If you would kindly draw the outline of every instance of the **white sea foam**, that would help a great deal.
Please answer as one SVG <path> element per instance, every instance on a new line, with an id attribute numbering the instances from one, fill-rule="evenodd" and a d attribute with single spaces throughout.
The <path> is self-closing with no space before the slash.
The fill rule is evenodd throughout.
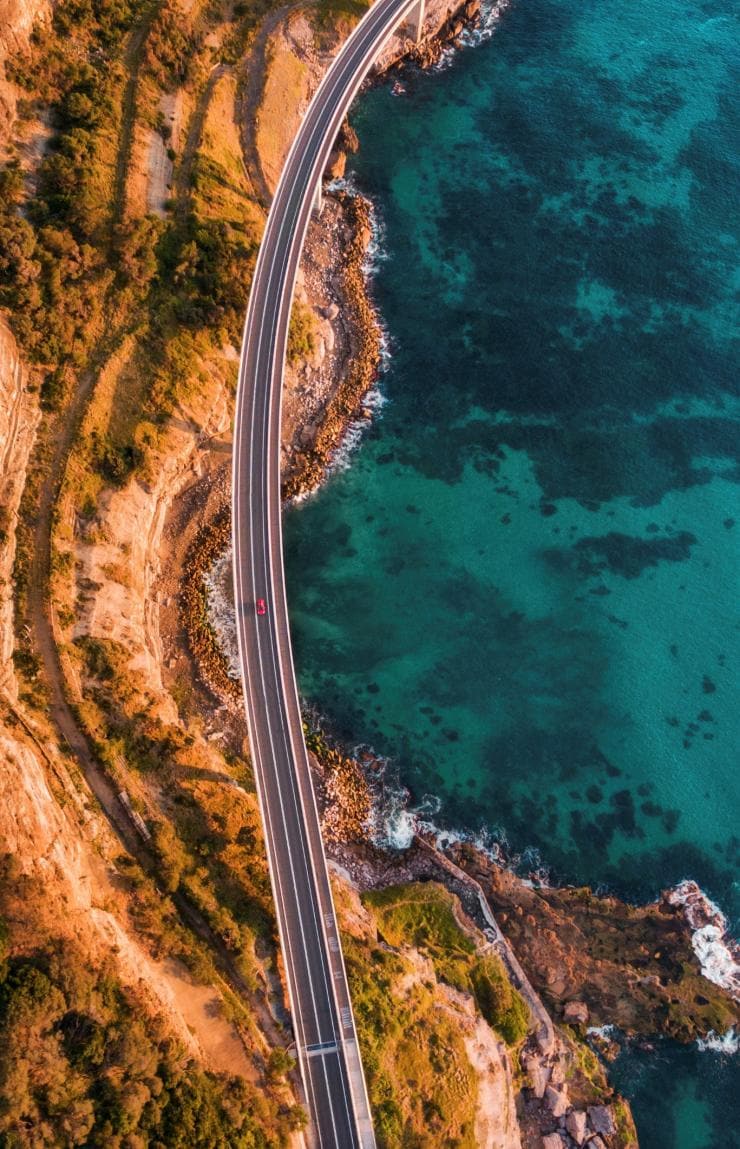
<path id="1" fill-rule="evenodd" d="M 403 850 L 410 846 L 419 827 L 412 812 L 404 809 L 398 809 L 395 815 L 389 817 L 385 820 L 381 842 L 393 849 Z"/>
<path id="2" fill-rule="evenodd" d="M 449 44 L 441 48 L 439 57 L 433 65 L 431 70 L 438 72 L 444 71 L 450 67 L 457 54 L 459 47 L 463 44 L 462 35 L 460 36 L 458 44 Z"/>
<path id="3" fill-rule="evenodd" d="M 238 682 L 241 678 L 237 639 L 236 616 L 234 606 L 232 584 L 232 547 L 230 543 L 222 554 L 218 557 L 204 577 L 209 622 L 216 635 L 226 661 L 229 676 Z"/>
<path id="4" fill-rule="evenodd" d="M 326 473 L 333 473 L 347 469 L 351 464 L 353 456 L 366 431 L 374 418 L 380 411 L 387 401 L 379 388 L 375 387 L 363 397 L 363 409 L 368 413 L 360 418 L 349 423 L 346 428 L 342 438 L 330 457 Z"/>
<path id="5" fill-rule="evenodd" d="M 685 918 L 692 930 L 692 944 L 703 974 L 707 979 L 729 991 L 736 1000 L 740 1000 L 740 946 L 729 936 L 727 920 L 720 909 L 701 889 L 695 881 L 687 880 L 682 882 L 667 894 L 667 899 L 670 904 L 682 907 Z"/>
<path id="6" fill-rule="evenodd" d="M 478 26 L 474 28 L 464 29 L 460 38 L 462 43 L 466 46 L 474 46 L 492 37 L 504 13 L 510 6 L 511 0 L 491 0 L 481 5 L 481 16 Z"/>
<path id="7" fill-rule="evenodd" d="M 736 1055 L 740 1050 L 740 1033 L 735 1027 L 731 1027 L 726 1033 L 720 1034 L 710 1031 L 705 1039 L 697 1039 L 697 1048 L 701 1051 L 713 1052 L 728 1055 Z"/>
<path id="8" fill-rule="evenodd" d="M 439 826 L 435 820 L 442 807 L 442 801 L 438 795 L 425 794 L 416 806 L 410 804 L 410 792 L 399 780 L 396 766 L 392 760 L 379 758 L 365 745 L 352 751 L 356 758 L 373 761 L 374 769 L 369 779 L 373 796 L 373 809 L 370 826 L 370 836 L 376 846 L 389 849 L 404 849 L 410 846 L 415 835 L 421 834 L 443 852 L 461 843 L 468 843 L 498 865 L 508 865 L 527 872 L 534 886 L 548 886 L 548 877 L 537 853 L 533 851 L 520 855 L 510 855 L 506 836 L 502 829 L 483 828 L 477 831 L 467 831 Z"/>
<path id="9" fill-rule="evenodd" d="M 371 279 L 376 275 L 381 264 L 389 259 L 389 252 L 386 241 L 387 237 L 386 226 L 373 200 L 366 196 L 364 197 L 370 206 L 370 215 L 371 237 L 369 241 L 361 268 L 365 277 Z"/>
<path id="10" fill-rule="evenodd" d="M 349 423 L 340 442 L 330 456 L 327 473 L 344 470 L 349 467 L 353 456 L 371 422 L 379 415 L 387 400 L 378 384 L 380 379 L 388 370 L 392 358 L 391 337 L 377 309 L 373 306 L 374 321 L 379 347 L 379 359 L 376 383 L 362 398 L 363 416 Z M 378 271 L 380 264 L 388 258 L 385 225 L 373 201 L 363 195 L 369 205 L 371 236 L 361 268 L 364 279 L 368 285 Z M 333 180 L 328 186 L 330 190 L 340 190 L 351 196 L 360 195 L 351 173 L 349 177 Z"/>
<path id="11" fill-rule="evenodd" d="M 444 46 L 439 58 L 434 67 L 434 71 L 443 71 L 450 67 L 459 49 L 474 47 L 490 39 L 494 34 L 502 16 L 510 5 L 511 0 L 488 0 L 481 5 L 480 18 L 477 26 L 464 28 L 457 39 L 456 43 Z"/>
<path id="12" fill-rule="evenodd" d="M 600 1040 L 609 1041 L 614 1037 L 617 1032 L 617 1027 L 613 1024 L 604 1024 L 606 1025 L 588 1027 L 586 1031 L 586 1035 Z"/>

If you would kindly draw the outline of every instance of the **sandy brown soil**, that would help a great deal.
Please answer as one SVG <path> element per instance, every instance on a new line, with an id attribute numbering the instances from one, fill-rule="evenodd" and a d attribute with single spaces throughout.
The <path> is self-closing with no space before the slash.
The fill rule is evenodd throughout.
<path id="1" fill-rule="evenodd" d="M 18 511 L 25 481 L 29 458 L 35 439 L 40 413 L 36 396 L 28 390 L 28 371 L 22 362 L 15 339 L 4 321 L 0 319 L 0 690 L 15 701 L 18 689 L 12 661 L 14 642 L 14 605 L 12 575 L 16 546 L 16 531 Z"/>
<path id="2" fill-rule="evenodd" d="M 22 872 L 34 882 L 23 906 L 6 905 L 18 944 L 34 949 L 50 938 L 66 937 L 81 945 L 95 962 L 113 961 L 123 984 L 134 990 L 146 1008 L 166 1020 L 185 1048 L 205 1064 L 220 1072 L 237 1072 L 253 1080 L 256 1071 L 233 1024 L 224 1015 L 222 996 L 212 987 L 195 984 L 182 963 L 170 959 L 158 962 L 146 951 L 129 917 L 127 894 L 113 863 L 121 847 L 98 810 L 84 802 L 68 774 L 66 763 L 51 743 L 29 733 L 11 712 L 0 707 L 0 784 L 4 798 L 0 812 L 0 847 L 18 859 Z"/>
<path id="3" fill-rule="evenodd" d="M 50 18 L 52 5 L 46 0 L 0 0 L 0 155 L 3 155 L 15 121 L 19 91 L 6 77 L 6 60 L 13 55 L 21 52 L 27 47 L 33 27 L 38 22 L 44 22 Z"/>

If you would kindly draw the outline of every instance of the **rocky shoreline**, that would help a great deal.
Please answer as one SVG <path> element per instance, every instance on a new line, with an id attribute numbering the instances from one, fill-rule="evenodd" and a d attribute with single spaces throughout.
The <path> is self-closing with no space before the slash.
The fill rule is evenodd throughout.
<path id="1" fill-rule="evenodd" d="M 320 801 L 321 817 L 331 819 L 330 854 L 350 875 L 360 890 L 404 880 L 429 879 L 430 869 L 464 874 L 485 898 L 500 927 L 531 974 L 532 982 L 550 1014 L 572 1024 L 566 1013 L 569 1001 L 582 1000 L 586 1006 L 581 1028 L 614 1025 L 627 1036 L 647 1039 L 661 1035 L 683 1043 L 704 1038 L 710 1033 L 723 1033 L 739 1022 L 738 996 L 730 979 L 719 985 L 701 964 L 695 942 L 696 927 L 707 927 L 710 904 L 693 882 L 664 892 L 656 902 L 635 907 L 613 896 L 596 894 L 588 888 L 537 886 L 468 841 L 451 840 L 442 846 L 436 834 L 419 827 L 407 849 L 389 850 L 372 839 L 384 766 L 367 753 L 361 762 L 335 748 L 331 797 L 337 808 Z M 691 895 L 687 912 L 683 892 L 689 884 Z M 318 769 L 323 767 L 324 755 L 318 755 Z M 319 794 L 326 794 L 319 776 Z M 715 917 L 710 928 L 719 931 Z"/>
<path id="2" fill-rule="evenodd" d="M 306 364 L 298 385 L 288 372 L 286 402 L 291 404 L 290 392 L 314 390 L 324 394 L 323 408 L 306 410 L 303 417 L 284 418 L 283 495 L 287 501 L 307 494 L 319 487 L 352 426 L 369 422 L 373 414 L 366 397 L 378 379 L 381 363 L 381 326 L 372 298 L 366 269 L 368 252 L 373 236 L 373 205 L 362 195 L 335 187 L 328 190 L 324 213 L 309 231 L 297 297 L 312 307 L 319 320 L 332 325 L 331 344 L 340 352 L 329 359 L 330 380 L 321 379 L 324 354 L 320 354 L 318 363 Z M 437 29 L 417 43 L 407 39 L 381 57 L 370 83 L 386 83 L 390 78 L 436 66 L 445 51 L 459 44 L 462 34 L 473 30 L 481 23 L 481 0 L 466 0 L 455 8 L 429 3 L 426 25 Z M 355 133 L 345 121 L 325 175 L 331 182 L 343 179 L 348 153 L 356 151 L 359 145 Z"/>
<path id="3" fill-rule="evenodd" d="M 304 411 L 309 417 L 307 423 L 297 417 L 295 430 L 283 449 L 282 492 L 286 501 L 314 491 L 325 476 L 333 456 L 353 422 L 369 419 L 371 413 L 363 401 L 377 380 L 381 353 L 380 326 L 370 297 L 364 269 L 367 253 L 372 237 L 371 205 L 364 197 L 341 190 L 331 192 L 334 220 L 333 235 L 328 239 L 336 258 L 336 267 L 326 266 L 324 273 L 331 278 L 331 284 L 319 286 L 312 280 L 321 273 L 313 260 L 313 275 L 304 277 L 308 299 L 329 295 L 338 301 L 325 308 L 316 308 L 328 322 L 341 320 L 341 335 L 333 335 L 337 343 L 342 339 L 344 352 L 332 362 L 334 378 L 330 379 L 322 410 Z M 311 368 L 304 373 L 303 389 L 311 388 Z"/>
<path id="4" fill-rule="evenodd" d="M 373 413 L 367 397 L 379 378 L 382 353 L 382 330 L 371 294 L 367 271 L 368 252 L 373 238 L 373 207 L 369 200 L 356 192 L 336 186 L 327 193 L 322 215 L 311 223 L 302 259 L 295 297 L 317 317 L 318 347 L 311 360 L 296 367 L 287 366 L 283 412 L 282 496 L 287 502 L 315 491 L 326 476 L 351 427 L 369 423 Z M 241 686 L 230 670 L 209 602 L 208 577 L 230 544 L 230 511 L 225 502 L 199 533 L 189 551 L 185 565 L 179 615 L 188 646 L 206 687 L 227 706 L 241 703 Z M 380 60 L 371 82 L 382 82 L 406 69 L 425 69 L 436 65 L 444 51 L 459 42 L 462 32 L 477 27 L 481 19 L 481 0 L 467 0 L 453 9 L 430 0 L 427 21 L 438 29 L 417 44 L 407 38 Z M 343 178 L 348 154 L 359 147 L 355 133 L 345 121 L 325 175 L 333 182 Z"/>
<path id="5" fill-rule="evenodd" d="M 231 543 L 231 514 L 229 505 L 224 503 L 211 521 L 200 529 L 189 550 L 184 569 L 183 587 L 179 604 L 181 625 L 199 673 L 208 689 L 220 700 L 226 703 L 240 703 L 242 696 L 241 684 L 229 672 L 228 660 L 221 640 L 211 620 L 207 581 L 207 577 Z"/>
<path id="6" fill-rule="evenodd" d="M 322 763 L 315 763 L 328 858 L 340 875 L 361 893 L 416 882 L 438 882 L 458 898 L 466 918 L 500 956 L 511 982 L 523 996 L 530 1012 L 530 1035 L 519 1053 L 520 1085 L 516 1111 L 524 1143 L 550 1149 L 569 1149 L 586 1144 L 596 1149 L 638 1144 L 629 1104 L 608 1083 L 608 1062 L 620 1053 L 622 1040 L 650 1050 L 661 1037 L 685 1044 L 733 1032 L 740 1017 L 731 989 L 709 981 L 697 957 L 694 930 L 721 927 L 711 905 L 696 887 L 665 891 L 655 903 L 637 907 L 586 888 L 537 888 L 471 844 L 457 841 L 442 849 L 433 834 L 417 833 L 407 849 L 391 851 L 357 835 L 360 813 L 371 827 L 366 812 L 377 796 L 381 766 L 368 759 L 361 764 L 336 752 L 339 771 L 335 768 L 330 791 L 324 784 Z M 364 793 L 358 793 L 358 768 L 364 783 Z M 342 793 L 342 778 L 347 777 L 347 791 Z"/>

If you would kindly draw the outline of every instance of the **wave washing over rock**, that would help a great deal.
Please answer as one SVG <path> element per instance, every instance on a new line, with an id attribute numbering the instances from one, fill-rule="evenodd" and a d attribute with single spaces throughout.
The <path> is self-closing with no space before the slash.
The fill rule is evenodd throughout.
<path id="1" fill-rule="evenodd" d="M 377 382 L 388 370 L 391 360 L 391 346 L 390 335 L 382 320 L 376 305 L 372 301 L 372 307 L 379 344 L 379 361 L 375 386 L 362 397 L 363 416 L 348 423 L 340 442 L 332 453 L 326 475 L 346 469 L 365 432 L 386 404 L 387 399 Z M 388 259 L 388 252 L 385 243 L 385 227 L 376 206 L 372 200 L 358 190 L 353 177 L 333 179 L 327 186 L 328 193 L 340 191 L 351 197 L 361 197 L 368 204 L 371 235 L 361 267 L 368 293 L 371 282 L 377 275 L 380 265 Z M 302 496 L 297 496 L 296 502 L 301 501 Z"/>
<path id="2" fill-rule="evenodd" d="M 208 605 L 208 620 L 218 640 L 225 658 L 229 676 L 238 682 L 241 678 L 232 582 L 232 565 L 233 549 L 230 543 L 225 551 L 218 557 L 211 568 L 203 577 Z"/>
<path id="3" fill-rule="evenodd" d="M 354 420 L 347 425 L 341 440 L 333 452 L 327 470 L 327 475 L 346 469 L 350 466 L 352 457 L 366 431 L 377 414 L 381 411 L 387 400 L 379 388 L 375 387 L 363 397 L 363 409 L 368 412 L 367 416 Z M 301 501 L 299 496 L 295 501 Z"/>
<path id="4" fill-rule="evenodd" d="M 353 748 L 352 755 L 360 761 L 371 761 L 375 768 L 368 780 L 373 796 L 372 810 L 368 830 L 371 840 L 380 848 L 391 850 L 404 850 L 410 847 L 416 835 L 422 835 L 444 853 L 459 843 L 469 844 L 497 865 L 505 867 L 517 873 L 524 884 L 540 887 L 550 887 L 550 873 L 537 849 L 530 847 L 518 854 L 512 851 L 503 827 L 484 827 L 474 832 L 441 826 L 434 820 L 441 808 L 441 799 L 433 794 L 425 794 L 417 806 L 409 806 L 410 792 L 399 780 L 394 766 L 391 760 L 381 758 L 365 745 Z"/>
<path id="5" fill-rule="evenodd" d="M 734 1055 L 740 1052 L 740 1033 L 733 1027 L 724 1034 L 720 1035 L 711 1030 L 705 1039 L 697 1039 L 697 1048 L 703 1052 L 712 1052 L 727 1055 Z"/>
<path id="6" fill-rule="evenodd" d="M 441 71 L 450 66 L 460 48 L 474 47 L 490 39 L 494 34 L 502 16 L 510 6 L 511 0 L 496 0 L 492 2 L 481 4 L 480 19 L 477 26 L 464 28 L 456 42 L 443 48 L 438 61 L 434 66 L 434 71 Z"/>
<path id="7" fill-rule="evenodd" d="M 607 1024 L 600 1026 L 589 1026 L 586 1030 L 586 1035 L 595 1039 L 605 1041 L 611 1040 L 618 1032 L 617 1027 L 612 1024 Z"/>
<path id="8" fill-rule="evenodd" d="M 740 945 L 729 936 L 727 920 L 721 910 L 701 889 L 694 880 L 685 880 L 667 894 L 669 904 L 682 907 L 685 919 L 693 931 L 692 944 L 703 973 L 707 979 L 729 991 L 735 999 L 740 1001 Z M 714 1038 L 720 1042 L 725 1038 Z"/>

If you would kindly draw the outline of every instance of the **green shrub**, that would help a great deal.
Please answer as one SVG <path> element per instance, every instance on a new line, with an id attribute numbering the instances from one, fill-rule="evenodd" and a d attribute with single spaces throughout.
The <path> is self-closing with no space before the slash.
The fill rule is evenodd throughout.
<path id="1" fill-rule="evenodd" d="M 291 1115 L 281 1115 L 270 1093 L 241 1079 L 204 1072 L 167 1033 L 162 1020 L 148 1014 L 145 1002 L 119 984 L 111 965 L 86 959 L 73 942 L 52 938 L 42 947 L 13 954 L 5 924 L 0 918 L 0 938 L 4 945 L 4 959 L 0 964 L 0 1146 L 16 1149 L 39 1145 L 69 1146 L 83 1145 L 91 1149 L 276 1149 L 283 1144 Z M 19 873 L 14 858 L 0 856 L 0 905 L 15 930 L 24 906 L 39 896 L 38 882 Z"/>
<path id="2" fill-rule="evenodd" d="M 298 301 L 294 301 L 291 312 L 288 339 L 287 357 L 290 363 L 294 364 L 304 361 L 315 352 L 316 340 L 315 323 L 313 313 L 304 305 Z"/>
<path id="3" fill-rule="evenodd" d="M 488 956 L 476 962 L 470 973 L 470 980 L 477 1005 L 488 1024 L 500 1034 L 508 1045 L 515 1046 L 527 1036 L 529 1017 L 526 1005 L 520 994 L 511 984 L 499 959 L 493 956 Z"/>

